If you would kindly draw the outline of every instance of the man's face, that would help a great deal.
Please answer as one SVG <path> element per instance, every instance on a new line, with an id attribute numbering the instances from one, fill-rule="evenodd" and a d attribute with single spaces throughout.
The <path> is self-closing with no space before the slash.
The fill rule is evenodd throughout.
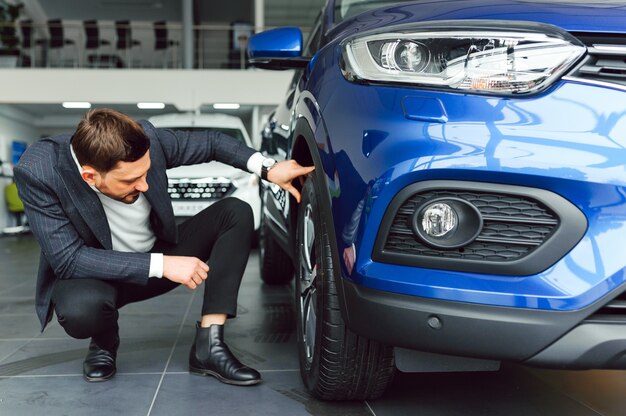
<path id="1" fill-rule="evenodd" d="M 134 203 L 142 192 L 148 191 L 148 185 L 146 181 L 147 173 L 151 164 L 148 151 L 141 158 L 134 162 L 118 162 L 113 169 L 105 173 L 98 172 L 88 167 L 84 167 L 83 179 L 89 184 L 94 186 L 105 195 L 116 200 L 129 204 Z M 91 169 L 91 174 L 85 175 Z"/>

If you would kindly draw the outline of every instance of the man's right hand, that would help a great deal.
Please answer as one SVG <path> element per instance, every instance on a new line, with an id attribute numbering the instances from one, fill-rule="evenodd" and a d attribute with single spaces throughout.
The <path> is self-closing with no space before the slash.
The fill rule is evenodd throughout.
<path id="1" fill-rule="evenodd" d="M 164 277 L 174 282 L 182 284 L 191 289 L 196 289 L 208 276 L 209 266 L 198 258 L 186 256 L 163 256 L 163 277 Z"/>

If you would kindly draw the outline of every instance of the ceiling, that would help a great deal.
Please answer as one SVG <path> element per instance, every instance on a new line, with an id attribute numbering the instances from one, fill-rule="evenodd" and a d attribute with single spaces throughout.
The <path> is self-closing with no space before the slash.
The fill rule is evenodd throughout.
<path id="1" fill-rule="evenodd" d="M 44 117 L 71 116 L 81 116 L 88 110 L 84 109 L 69 109 L 65 108 L 60 104 L 13 104 L 12 107 L 25 113 L 31 116 L 39 118 Z M 177 112 L 176 106 L 170 105 L 166 105 L 164 109 L 160 110 L 139 110 L 136 105 L 126 104 L 104 103 L 93 104 L 93 108 L 111 108 L 133 116 L 141 116 L 141 118 L 149 117 L 153 115 L 165 113 Z"/>

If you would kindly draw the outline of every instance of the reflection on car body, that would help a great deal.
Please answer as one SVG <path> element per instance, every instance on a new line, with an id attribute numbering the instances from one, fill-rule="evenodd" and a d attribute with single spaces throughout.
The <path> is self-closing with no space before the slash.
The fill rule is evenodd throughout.
<path id="1" fill-rule="evenodd" d="M 494 370 L 502 360 L 555 368 L 626 368 L 626 260 L 619 252 L 626 242 L 626 30 L 626 2 L 454 0 L 446 1 L 416 1 L 328 0 L 305 44 L 296 28 L 281 28 L 254 36 L 249 43 L 249 56 L 257 66 L 270 69 L 292 68 L 296 71 L 283 103 L 277 107 L 263 133 L 267 151 L 317 168 L 302 186 L 301 204 L 262 185 L 261 276 L 268 283 L 287 283 L 295 276 L 298 345 L 303 381 L 313 395 L 327 399 L 362 399 L 379 397 L 391 381 L 396 366 L 403 370 Z"/>

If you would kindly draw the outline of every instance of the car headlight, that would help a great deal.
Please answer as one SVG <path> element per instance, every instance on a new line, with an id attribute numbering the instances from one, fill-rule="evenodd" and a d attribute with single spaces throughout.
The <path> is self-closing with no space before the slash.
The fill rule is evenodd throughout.
<path id="1" fill-rule="evenodd" d="M 440 22 L 400 28 L 392 32 L 356 36 L 343 44 L 343 75 L 350 81 L 405 83 L 420 86 L 505 95 L 534 93 L 546 88 L 584 54 L 586 49 L 580 42 L 566 32 L 551 25 L 513 22 L 471 21 L 467 22 Z"/>

